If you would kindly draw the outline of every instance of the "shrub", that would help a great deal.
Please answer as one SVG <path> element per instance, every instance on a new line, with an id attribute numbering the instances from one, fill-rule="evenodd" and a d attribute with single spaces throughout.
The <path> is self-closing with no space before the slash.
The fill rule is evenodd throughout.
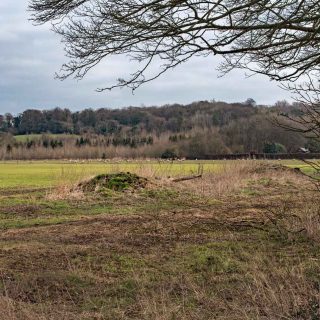
<path id="1" fill-rule="evenodd" d="M 173 159 L 177 158 L 177 154 L 172 150 L 171 149 L 167 149 L 162 153 L 161 158 L 164 159 Z"/>

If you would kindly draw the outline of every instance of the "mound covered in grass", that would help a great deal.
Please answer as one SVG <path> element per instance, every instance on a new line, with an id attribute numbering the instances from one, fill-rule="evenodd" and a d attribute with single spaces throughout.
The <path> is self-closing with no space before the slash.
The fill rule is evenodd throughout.
<path id="1" fill-rule="evenodd" d="M 268 172 L 276 171 L 281 172 L 285 172 L 301 174 L 302 173 L 299 167 L 289 167 L 282 164 L 274 163 L 260 163 L 258 164 L 252 168 L 253 173 L 264 174 Z"/>
<path id="2" fill-rule="evenodd" d="M 139 176 L 135 174 L 127 172 L 119 172 L 121 173 L 103 174 L 99 175 L 89 180 L 80 183 L 79 186 L 80 189 L 85 192 L 90 192 L 99 191 L 107 189 L 115 191 L 132 191 L 141 189 L 146 187 L 147 183 L 147 179 Z"/>

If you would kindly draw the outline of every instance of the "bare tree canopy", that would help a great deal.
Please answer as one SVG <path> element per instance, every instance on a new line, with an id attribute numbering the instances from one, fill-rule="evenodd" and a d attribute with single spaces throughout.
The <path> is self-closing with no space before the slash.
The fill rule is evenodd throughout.
<path id="1" fill-rule="evenodd" d="M 303 84 L 288 84 L 282 88 L 290 91 L 295 97 L 295 104 L 299 107 L 300 111 L 299 113 L 294 115 L 286 113 L 281 113 L 280 116 L 285 119 L 290 121 L 288 122 L 283 122 L 281 118 L 279 119 L 275 119 L 275 123 L 279 126 L 287 130 L 296 132 L 300 133 L 309 138 L 314 139 L 319 141 L 320 137 L 320 91 L 319 84 L 314 82 L 309 77 L 309 80 Z"/>
<path id="2" fill-rule="evenodd" d="M 219 68 L 222 75 L 235 68 L 243 68 L 269 76 L 273 80 L 296 80 L 305 74 L 318 74 L 320 70 L 320 2 L 316 0 L 216 0 L 209 1 L 197 0 L 31 0 L 30 8 L 33 13 L 33 20 L 37 23 L 53 22 L 54 31 L 61 35 L 66 48 L 67 56 L 71 59 L 63 67 L 59 78 L 64 79 L 70 76 L 82 79 L 89 70 L 97 65 L 108 56 L 124 54 L 141 63 L 142 67 L 126 79 L 119 79 L 115 85 L 100 90 L 128 86 L 134 89 L 195 56 L 219 55 L 224 58 Z M 159 65 L 158 70 L 153 76 L 148 72 L 153 64 Z"/>

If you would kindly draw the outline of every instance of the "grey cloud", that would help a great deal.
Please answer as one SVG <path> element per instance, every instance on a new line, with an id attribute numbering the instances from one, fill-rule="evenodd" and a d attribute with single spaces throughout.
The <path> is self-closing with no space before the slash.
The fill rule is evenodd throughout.
<path id="1" fill-rule="evenodd" d="M 260 103 L 270 104 L 280 99 L 289 98 L 288 94 L 277 87 L 277 83 L 271 83 L 266 77 L 256 76 L 247 79 L 242 71 L 235 71 L 222 78 L 218 78 L 218 73 L 215 69 L 217 62 L 214 58 L 196 58 L 139 89 L 133 95 L 129 89 L 115 90 L 110 92 L 98 93 L 94 90 L 98 87 L 107 86 L 115 82 L 118 77 L 127 75 L 134 71 L 133 66 L 126 57 L 115 57 L 101 64 L 82 81 L 69 80 L 62 82 L 54 79 L 54 75 L 65 60 L 63 49 L 58 37 L 49 30 L 49 26 L 34 27 L 28 20 L 27 1 L 0 0 L 0 9 L 0 113 L 9 112 L 17 113 L 29 107 L 44 109 L 57 106 L 68 107 L 74 110 L 89 107 L 95 108 L 104 107 L 121 107 L 131 105 L 157 105 L 176 102 L 185 103 L 198 100 L 211 99 L 230 101 L 243 101 L 250 96 Z"/>

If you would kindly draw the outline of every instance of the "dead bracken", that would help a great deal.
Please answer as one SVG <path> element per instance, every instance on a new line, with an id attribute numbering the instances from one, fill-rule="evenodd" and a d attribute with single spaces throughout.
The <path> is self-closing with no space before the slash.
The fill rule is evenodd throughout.
<path id="1" fill-rule="evenodd" d="M 133 191 L 145 188 L 147 184 L 148 180 L 135 174 L 127 172 L 119 172 L 121 173 L 102 174 L 95 177 L 89 180 L 80 183 L 78 186 L 82 191 L 87 192 L 98 192 L 107 189 L 115 191 Z"/>

